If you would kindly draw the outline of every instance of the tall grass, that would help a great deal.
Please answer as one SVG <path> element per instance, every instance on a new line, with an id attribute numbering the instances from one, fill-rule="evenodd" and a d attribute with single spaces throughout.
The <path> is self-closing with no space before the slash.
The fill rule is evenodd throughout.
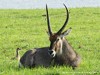
<path id="1" fill-rule="evenodd" d="M 69 36 L 66 37 L 66 38 L 75 50 L 76 51 L 81 55 L 82 59 L 82 61 L 80 67 L 75 70 L 73 70 L 69 67 L 61 66 L 46 68 L 41 67 L 30 69 L 25 68 L 19 69 L 17 60 L 12 60 L 12 59 L 15 55 L 15 51 L 17 47 L 23 48 L 22 49 L 22 51 L 20 51 L 20 55 L 23 55 L 24 52 L 32 48 L 39 47 L 49 46 L 49 43 L 48 36 L 46 33 L 47 28 L 46 17 L 42 15 L 45 15 L 45 10 L 41 9 L 25 10 L 11 10 L 13 9 L 6 10 L 0 9 L 0 74 L 3 75 L 68 75 L 66 74 L 70 75 L 74 74 L 77 75 L 84 74 L 82 75 L 95 74 L 93 75 L 97 74 L 99 75 L 100 71 L 100 8 L 72 8 L 74 9 L 69 9 L 70 15 L 69 23 L 65 29 L 67 29 L 70 27 L 72 27 L 72 31 Z M 53 32 L 55 32 L 59 30 L 60 28 L 64 23 L 66 16 L 65 9 L 49 9 L 49 13 L 50 17 L 51 25 Z"/>

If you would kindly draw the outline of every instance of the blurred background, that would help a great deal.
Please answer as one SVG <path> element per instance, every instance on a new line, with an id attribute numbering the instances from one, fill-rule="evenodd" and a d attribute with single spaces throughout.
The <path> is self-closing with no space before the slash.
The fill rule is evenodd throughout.
<path id="1" fill-rule="evenodd" d="M 69 8 L 84 7 L 100 7 L 100 0 L 0 0 L 0 9 L 34 9 L 41 8 L 45 8 L 45 5 L 48 4 L 49 8 L 63 8 L 63 3 L 65 3 Z"/>

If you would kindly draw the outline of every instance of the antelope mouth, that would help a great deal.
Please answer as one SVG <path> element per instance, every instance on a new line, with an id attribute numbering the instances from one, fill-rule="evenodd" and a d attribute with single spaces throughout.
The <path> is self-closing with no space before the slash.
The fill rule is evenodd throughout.
<path id="1" fill-rule="evenodd" d="M 48 50 L 49 55 L 53 58 L 56 56 L 56 52 L 53 50 Z"/>

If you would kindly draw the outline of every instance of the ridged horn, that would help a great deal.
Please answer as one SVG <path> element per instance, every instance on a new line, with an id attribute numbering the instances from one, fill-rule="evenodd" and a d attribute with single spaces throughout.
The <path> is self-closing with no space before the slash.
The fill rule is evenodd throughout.
<path id="1" fill-rule="evenodd" d="M 61 34 L 61 33 L 67 24 L 69 19 L 69 13 L 67 8 L 65 4 L 62 4 L 65 6 L 67 15 L 64 25 L 62 27 L 56 34 L 59 34 L 57 35 Z"/>
<path id="2" fill-rule="evenodd" d="M 46 3 L 46 13 L 47 19 L 48 31 L 51 37 L 52 34 L 52 31 L 51 30 L 49 17 L 48 12 L 48 8 Z"/>

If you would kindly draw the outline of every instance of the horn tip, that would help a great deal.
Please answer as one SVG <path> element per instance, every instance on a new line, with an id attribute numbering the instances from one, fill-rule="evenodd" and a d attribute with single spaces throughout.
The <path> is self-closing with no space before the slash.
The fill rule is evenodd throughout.
<path id="1" fill-rule="evenodd" d="M 47 4 L 46 5 L 47 7 Z"/>
<path id="2" fill-rule="evenodd" d="M 65 6 L 64 2 L 63 5 Z"/>

